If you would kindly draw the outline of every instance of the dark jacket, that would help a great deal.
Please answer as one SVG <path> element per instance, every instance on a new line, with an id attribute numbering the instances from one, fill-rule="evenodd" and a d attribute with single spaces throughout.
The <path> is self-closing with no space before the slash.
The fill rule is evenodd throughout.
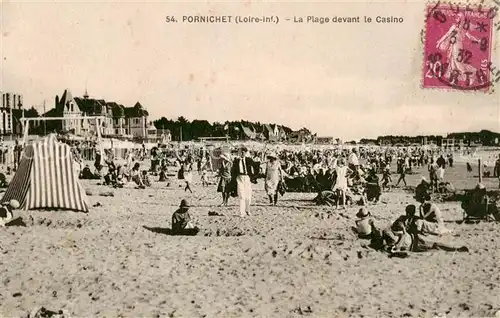
<path id="1" fill-rule="evenodd" d="M 254 178 L 256 173 L 254 161 L 250 158 L 249 157 L 245 157 L 245 163 L 247 171 L 247 175 L 252 179 Z M 239 157 L 234 160 L 231 170 L 231 176 L 234 178 L 238 176 L 243 174 L 243 171 L 240 171 L 240 164 L 241 158 Z"/>

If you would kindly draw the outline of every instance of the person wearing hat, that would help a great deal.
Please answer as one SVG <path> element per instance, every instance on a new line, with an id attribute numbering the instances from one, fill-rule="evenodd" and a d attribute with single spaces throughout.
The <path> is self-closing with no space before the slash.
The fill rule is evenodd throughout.
<path id="1" fill-rule="evenodd" d="M 271 204 L 277 205 L 278 199 L 278 187 L 280 182 L 283 182 L 283 172 L 281 166 L 281 164 L 278 159 L 276 154 L 271 153 L 267 155 L 268 162 L 266 163 L 265 176 L 265 190 L 269 198 Z"/>
<path id="2" fill-rule="evenodd" d="M 370 238 L 375 226 L 374 224 L 374 220 L 372 219 L 371 214 L 365 207 L 362 207 L 355 216 L 359 219 L 355 221 L 356 225 L 356 230 L 360 238 L 368 239 Z"/>
<path id="3" fill-rule="evenodd" d="M 221 165 L 219 169 L 219 181 L 217 191 L 222 194 L 222 204 L 219 206 L 227 206 L 229 198 L 231 195 L 232 190 L 231 183 L 232 178 L 231 177 L 232 162 L 229 154 L 225 153 L 220 155 L 221 161 Z"/>
<path id="4" fill-rule="evenodd" d="M 13 210 L 19 209 L 20 205 L 18 201 L 14 199 L 13 199 L 8 202 L 3 203 L 1 207 L 0 208 L 0 226 L 3 226 L 2 227 L 7 225 L 14 220 Z"/>
<path id="5" fill-rule="evenodd" d="M 240 151 L 240 156 L 234 160 L 232 167 L 232 178 L 236 179 L 237 190 L 239 201 L 239 211 L 241 217 L 250 216 L 250 208 L 252 196 L 252 181 L 251 181 L 255 174 L 254 171 L 254 163 L 252 159 L 248 157 L 248 149 L 245 147 L 241 147 L 239 153 Z"/>
<path id="6" fill-rule="evenodd" d="M 193 225 L 191 221 L 191 217 L 189 213 L 189 204 L 186 199 L 182 199 L 179 208 L 173 213 L 172 218 L 172 222 L 171 229 L 173 235 L 195 235 L 198 233 L 199 229 Z"/>

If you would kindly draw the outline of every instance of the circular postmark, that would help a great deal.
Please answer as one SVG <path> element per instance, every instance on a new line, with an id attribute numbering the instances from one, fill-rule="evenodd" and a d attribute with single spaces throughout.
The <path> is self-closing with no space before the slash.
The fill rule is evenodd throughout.
<path id="1" fill-rule="evenodd" d="M 425 24 L 425 30 L 421 33 L 425 34 L 424 47 L 425 58 L 424 56 L 423 88 L 450 88 L 465 91 L 489 91 L 493 84 L 492 75 L 493 71 L 492 64 L 493 28 L 494 24 L 493 20 L 497 14 L 498 7 L 485 8 L 480 5 L 476 7 L 437 3 L 428 6 Z"/>

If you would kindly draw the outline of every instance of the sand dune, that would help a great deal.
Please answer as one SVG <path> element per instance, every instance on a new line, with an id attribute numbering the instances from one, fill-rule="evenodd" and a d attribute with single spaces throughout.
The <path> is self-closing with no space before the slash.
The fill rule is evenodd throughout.
<path id="1" fill-rule="evenodd" d="M 0 230 L 0 317 L 22 316 L 34 309 L 42 307 L 76 317 L 102 316 L 113 317 L 296 317 L 300 316 L 323 317 L 381 316 L 394 317 L 433 317 L 439 314 L 451 317 L 494 316 L 500 309 L 500 272 L 499 225 L 494 223 L 455 224 L 463 216 L 458 202 L 439 203 L 453 233 L 446 239 L 465 243 L 470 249 L 470 253 L 449 253 L 440 251 L 412 254 L 406 259 L 390 258 L 385 254 L 368 249 L 368 241 L 359 240 L 351 230 L 357 208 L 340 211 L 312 205 L 313 194 L 287 193 L 278 207 L 268 206 L 261 181 L 256 187 L 253 217 L 241 219 L 237 215 L 236 201 L 232 199 L 228 208 L 217 208 L 220 199 L 213 186 L 204 188 L 197 184 L 192 195 L 186 193 L 174 182 L 169 189 L 159 182 L 146 190 L 114 189 L 114 197 L 101 197 L 96 194 L 109 190 L 90 181 L 82 184 L 95 195 L 89 197 L 90 204 L 102 203 L 89 213 L 28 211 L 23 215 L 28 227 L 10 227 Z M 188 198 L 193 207 L 191 212 L 202 231 L 195 237 L 181 237 L 162 234 L 163 230 L 170 227 L 170 217 L 182 198 Z M 404 205 L 414 202 L 410 194 L 402 190 L 395 190 L 382 196 L 383 203 L 369 207 L 379 226 L 383 226 L 404 212 Z M 447 173 L 455 180 L 466 171 L 461 167 Z M 471 175 L 466 181 L 457 184 L 472 187 L 475 182 Z M 497 187 L 496 179 L 485 180 L 490 187 Z M 208 211 L 217 211 L 225 216 L 208 216 Z M 414 186 L 419 175 L 408 177 Z"/>

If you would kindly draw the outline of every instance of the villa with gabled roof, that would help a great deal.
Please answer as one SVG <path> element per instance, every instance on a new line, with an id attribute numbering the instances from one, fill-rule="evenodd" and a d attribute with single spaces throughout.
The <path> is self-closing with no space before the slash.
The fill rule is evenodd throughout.
<path id="1" fill-rule="evenodd" d="M 103 99 L 90 98 L 87 92 L 81 97 L 73 97 L 70 91 L 67 88 L 60 97 L 56 95 L 55 102 L 55 108 L 49 111 L 50 116 L 64 117 L 59 128 L 63 131 L 71 131 L 76 134 L 83 135 L 95 130 L 94 123 L 90 117 L 101 116 L 105 117 L 101 131 L 104 136 L 137 137 L 148 138 L 148 112 L 138 101 L 133 107 L 126 107 L 119 103 L 106 101 Z M 82 116 L 88 116 L 90 119 L 75 119 Z"/>

